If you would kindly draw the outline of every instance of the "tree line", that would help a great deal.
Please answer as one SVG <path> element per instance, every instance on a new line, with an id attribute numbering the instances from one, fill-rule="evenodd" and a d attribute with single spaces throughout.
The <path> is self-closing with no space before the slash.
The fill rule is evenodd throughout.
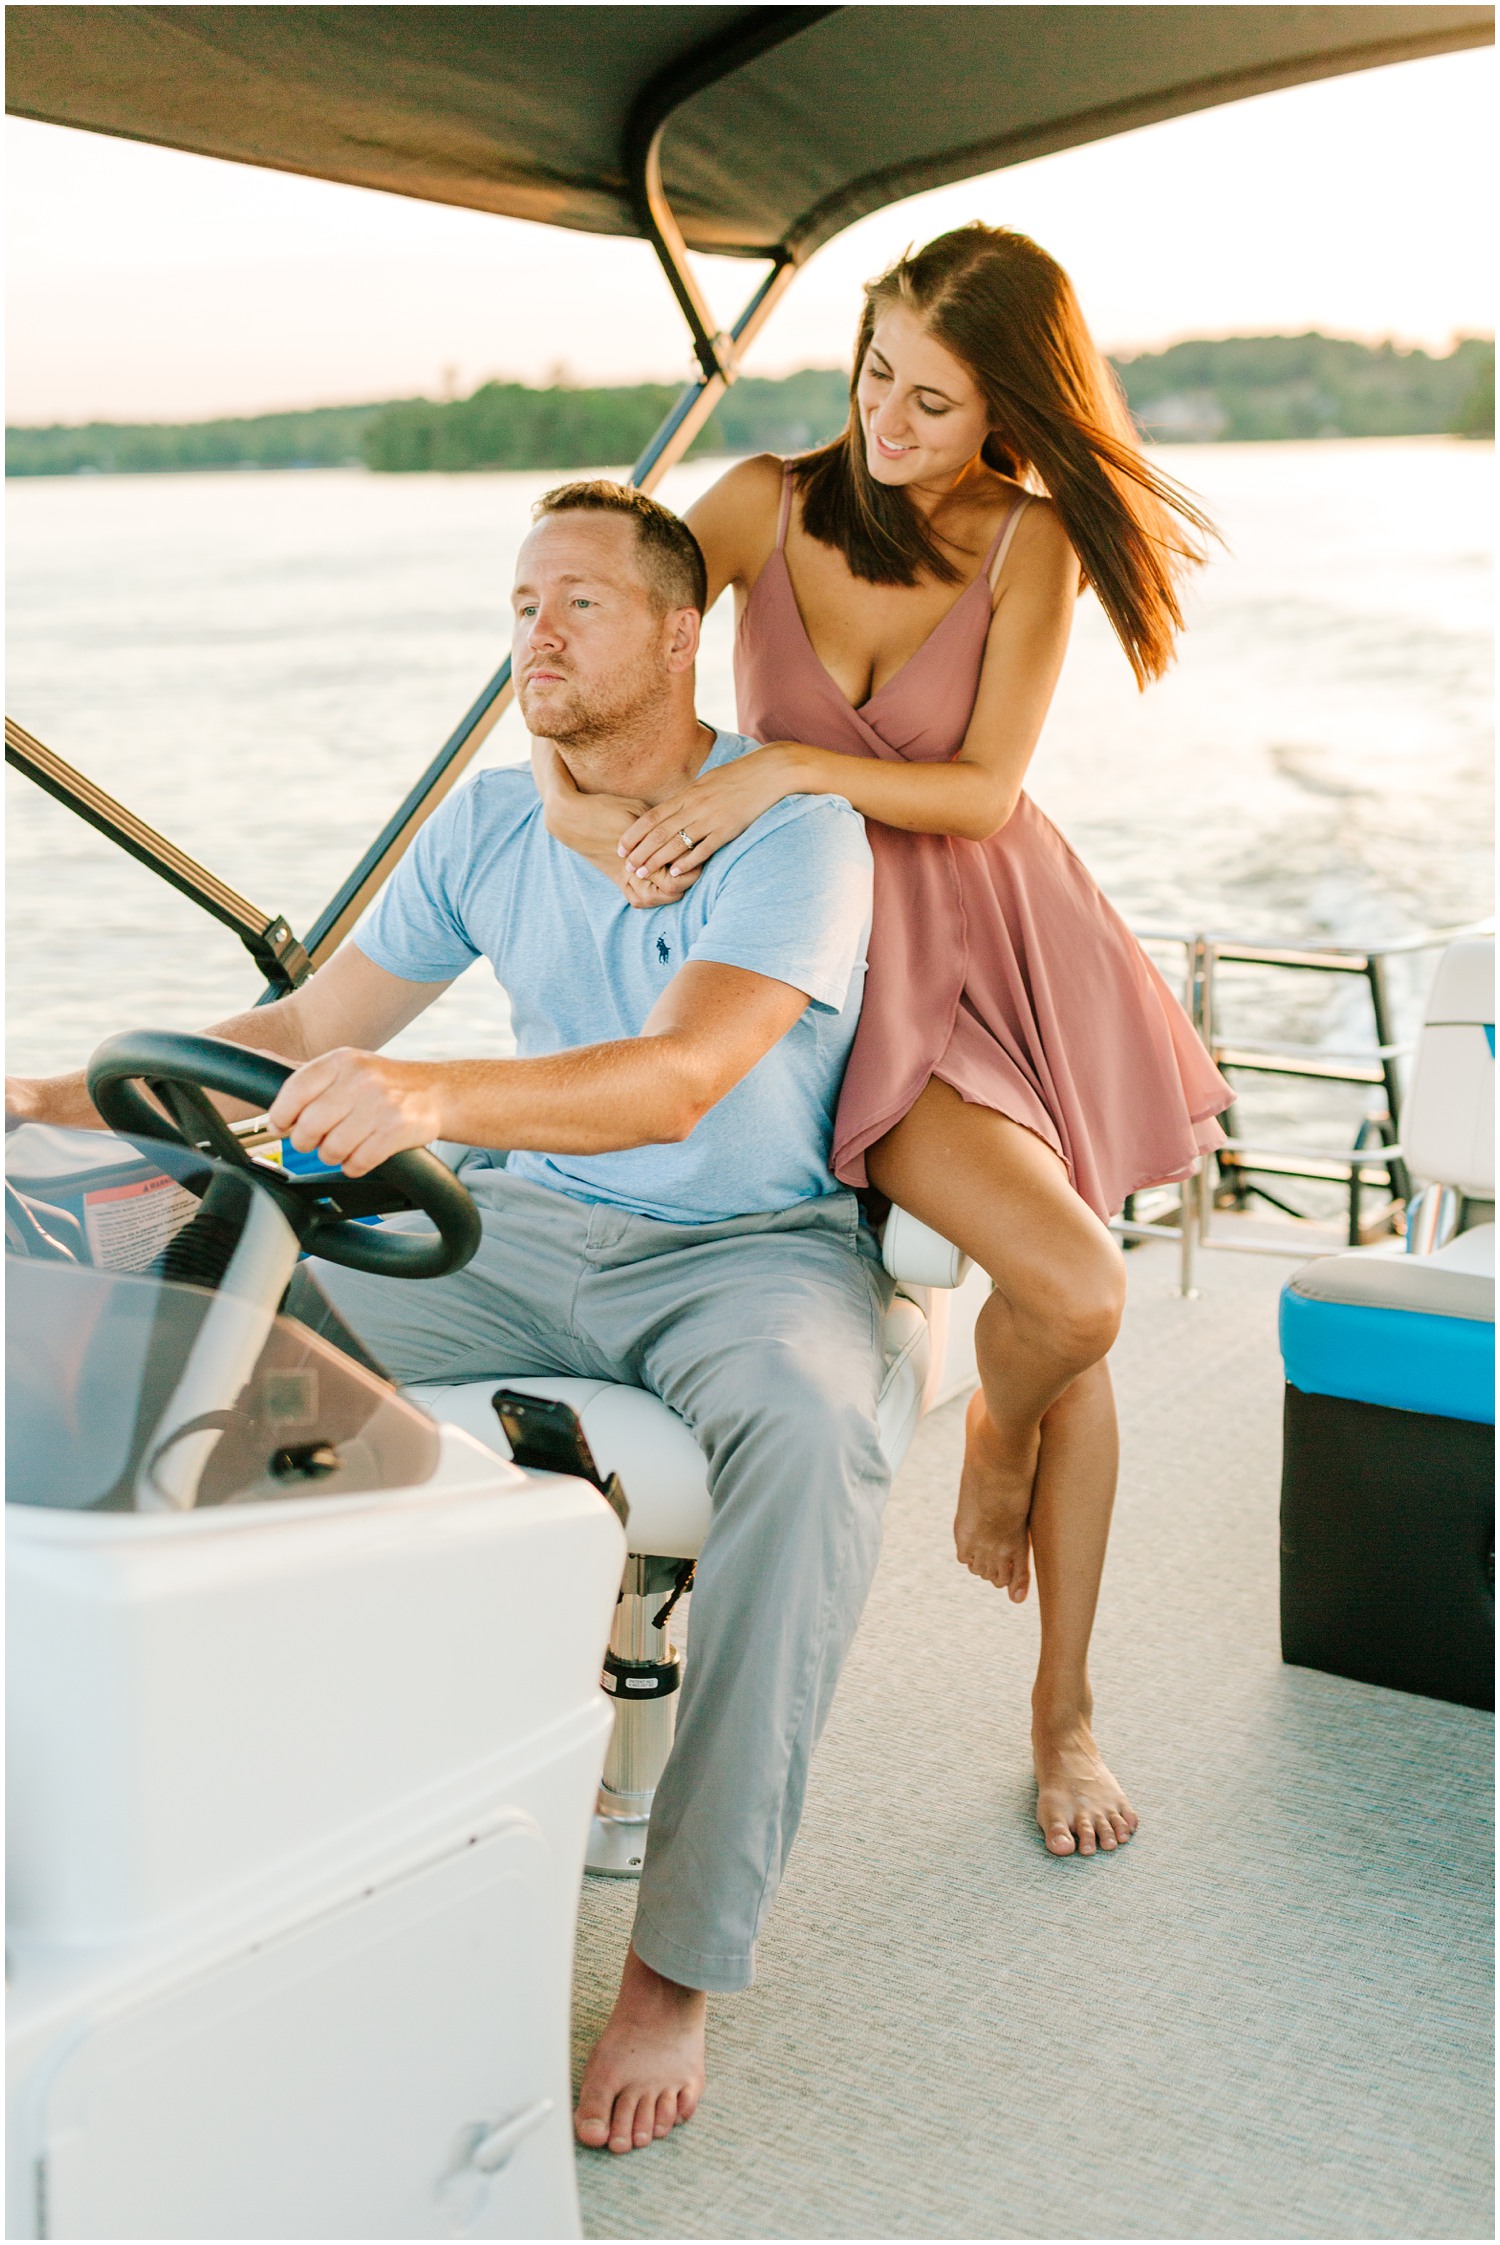
<path id="1" fill-rule="evenodd" d="M 1294 337 L 1273 336 L 1182 342 L 1162 352 L 1137 356 L 1118 366 L 1133 413 L 1144 433 L 1158 441 L 1252 441 L 1340 437 L 1377 437 L 1448 433 L 1477 437 L 1494 435 L 1495 356 L 1493 339 L 1465 337 L 1444 357 L 1384 344 L 1371 346 L 1314 332 Z"/>
<path id="2" fill-rule="evenodd" d="M 140 473 L 360 465 L 385 474 L 519 469 L 563 471 L 630 463 L 642 449 L 678 393 L 668 384 L 537 387 L 496 380 L 451 403 L 417 399 L 181 424 L 138 423 L 6 428 L 6 474 Z M 1468 337 L 1443 356 L 1311 334 L 1189 341 L 1115 362 L 1132 411 L 1147 438 L 1166 443 L 1448 434 L 1494 435 L 1494 344 L 1490 339 Z M 836 434 L 847 413 L 847 375 L 836 369 L 807 369 L 780 380 L 746 378 L 731 388 L 697 438 L 694 453 L 797 452 Z"/>
<path id="3" fill-rule="evenodd" d="M 236 469 L 345 466 L 359 461 L 365 430 L 392 407 L 380 403 L 180 424 L 96 422 L 80 426 L 6 427 L 6 472 L 8 476 L 95 473 L 148 473 Z"/>

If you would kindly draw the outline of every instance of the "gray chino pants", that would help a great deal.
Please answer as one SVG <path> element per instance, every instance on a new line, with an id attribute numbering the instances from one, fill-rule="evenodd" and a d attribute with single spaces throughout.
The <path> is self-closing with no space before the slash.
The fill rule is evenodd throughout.
<path id="1" fill-rule="evenodd" d="M 687 1421 L 707 1456 L 714 1518 L 698 1567 L 675 1743 L 656 1796 L 633 1940 L 640 1957 L 673 1981 L 712 1991 L 737 1991 L 752 1982 L 755 1940 L 779 1885 L 800 1818 L 809 1764 L 874 1572 L 889 1472 L 876 1435 L 882 1322 L 890 1288 L 852 1194 L 716 1224 L 682 1227 L 575 1200 L 465 1157 L 458 1170 L 482 1211 L 483 1243 L 465 1270 L 433 1282 L 395 1283 L 319 1262 L 312 1268 L 339 1312 L 399 1381 L 461 1380 L 509 1374 L 579 1374 L 651 1389 Z"/>

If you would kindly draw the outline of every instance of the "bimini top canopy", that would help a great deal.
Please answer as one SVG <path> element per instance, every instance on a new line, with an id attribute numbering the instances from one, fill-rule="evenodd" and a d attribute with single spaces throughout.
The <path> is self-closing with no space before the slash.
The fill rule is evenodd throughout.
<path id="1" fill-rule="evenodd" d="M 652 233 L 645 183 L 650 149 L 660 133 L 661 188 L 691 248 L 801 259 L 856 218 L 905 195 L 1169 117 L 1303 81 L 1482 43 L 1493 37 L 1493 9 L 1473 6 L 529 6 L 24 6 L 8 10 L 7 107 L 22 116 L 605 235 Z"/>

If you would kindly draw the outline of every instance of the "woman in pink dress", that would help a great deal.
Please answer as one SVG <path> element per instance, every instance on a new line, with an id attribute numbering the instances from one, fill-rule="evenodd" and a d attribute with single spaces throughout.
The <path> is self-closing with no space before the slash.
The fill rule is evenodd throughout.
<path id="1" fill-rule="evenodd" d="M 1131 1191 L 1187 1175 L 1222 1135 L 1214 1118 L 1231 1097 L 1166 985 L 1067 844 L 1021 789 L 1061 669 L 1079 590 L 1093 587 L 1143 688 L 1168 667 L 1181 620 L 1177 586 L 1206 524 L 1194 505 L 1146 463 L 1063 270 L 1025 237 L 975 224 L 944 235 L 867 286 L 845 432 L 791 463 L 766 455 L 732 468 L 689 513 L 707 561 L 710 603 L 735 586 L 739 727 L 764 745 L 646 811 L 568 795 L 559 766 L 547 772 L 549 826 L 650 902 L 653 884 L 681 881 L 785 794 L 834 792 L 864 814 L 875 861 L 875 909 L 862 1018 L 837 1113 L 833 1165 L 840 1179 L 902 1205 L 975 1259 L 994 1283 L 975 1330 L 981 1384 L 970 1405 L 954 1532 L 958 1560 L 1020 1602 L 1035 1566 L 1042 1630 L 1031 1722 L 1040 1825 L 1053 1854 L 1115 1849 L 1139 1821 L 1096 1746 L 1087 1657 L 1117 1476 L 1117 1430 L 1107 1360 L 1125 1302 L 1123 1259 L 1106 1223 Z"/>

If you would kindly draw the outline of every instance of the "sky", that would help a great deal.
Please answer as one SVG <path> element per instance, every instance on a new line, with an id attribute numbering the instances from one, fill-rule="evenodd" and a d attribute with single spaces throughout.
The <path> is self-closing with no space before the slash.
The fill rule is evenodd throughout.
<path id="1" fill-rule="evenodd" d="M 561 369 L 577 381 L 678 380 L 688 368 L 681 320 L 645 244 L 575 234 L 19 120 L 7 120 L 8 421 L 175 420 L 398 396 L 464 394 L 491 375 L 542 383 Z M 1114 352 L 1156 348 L 1184 336 L 1321 330 L 1445 349 L 1457 333 L 1493 332 L 1495 55 L 1482 49 L 1319 82 L 1167 122 L 907 200 L 854 226 L 812 259 L 753 345 L 744 370 L 765 375 L 846 362 L 863 281 L 910 245 L 974 217 L 1028 231 L 1069 268 L 1099 342 Z M 732 317 L 760 268 L 727 260 L 697 261 L 718 316 Z"/>

